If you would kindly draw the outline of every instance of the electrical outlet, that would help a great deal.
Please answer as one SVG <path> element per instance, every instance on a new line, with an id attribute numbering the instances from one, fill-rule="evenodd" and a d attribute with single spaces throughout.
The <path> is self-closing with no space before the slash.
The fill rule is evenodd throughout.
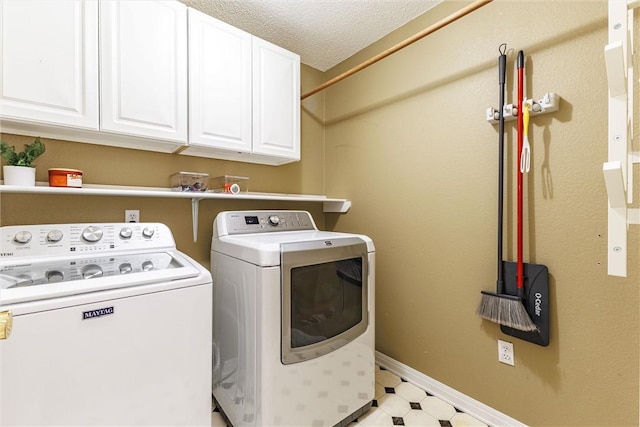
<path id="1" fill-rule="evenodd" d="M 132 223 L 136 223 L 140 222 L 140 211 L 138 210 L 125 210 L 125 222 Z"/>
<path id="2" fill-rule="evenodd" d="M 514 358 L 514 350 L 513 343 L 500 340 L 498 340 L 498 361 L 515 367 Z"/>

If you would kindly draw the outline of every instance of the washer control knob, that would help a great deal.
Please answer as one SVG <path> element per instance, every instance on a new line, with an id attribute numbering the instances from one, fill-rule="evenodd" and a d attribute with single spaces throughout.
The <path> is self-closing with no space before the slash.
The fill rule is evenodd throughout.
<path id="1" fill-rule="evenodd" d="M 129 263 L 123 263 L 119 265 L 119 270 L 121 274 L 126 274 L 132 272 L 133 269 L 131 264 Z"/>
<path id="2" fill-rule="evenodd" d="M 63 237 L 63 232 L 59 230 L 55 229 L 50 231 L 49 231 L 46 238 L 48 242 L 53 243 L 59 242 Z"/>
<path id="3" fill-rule="evenodd" d="M 88 242 L 92 243 L 97 242 L 101 239 L 103 235 L 103 230 L 96 226 L 89 226 L 82 231 L 82 238 L 87 242 Z"/>
<path id="4" fill-rule="evenodd" d="M 275 226 L 277 226 L 280 222 L 280 218 L 276 215 L 272 215 L 268 217 L 268 221 L 270 225 Z"/>
<path id="5" fill-rule="evenodd" d="M 154 264 L 150 261 L 146 261 L 142 263 L 142 270 L 146 272 L 154 270 Z"/>
<path id="6" fill-rule="evenodd" d="M 154 235 L 155 231 L 153 228 L 149 227 L 145 227 L 142 231 L 142 235 L 146 238 L 150 238 Z"/>
<path id="7" fill-rule="evenodd" d="M 45 276 L 47 280 L 48 283 L 53 283 L 60 282 L 64 280 L 64 275 L 61 271 L 57 270 L 51 270 L 46 272 Z"/>
<path id="8" fill-rule="evenodd" d="M 132 236 L 132 229 L 129 227 L 125 227 L 120 230 L 119 235 L 122 239 L 130 239 Z"/>
<path id="9" fill-rule="evenodd" d="M 82 269 L 82 275 L 84 279 L 89 279 L 101 277 L 103 276 L 103 271 L 101 267 L 95 264 L 91 264 L 86 266 Z"/>
<path id="10" fill-rule="evenodd" d="M 20 231 L 14 235 L 14 241 L 20 244 L 25 244 L 30 242 L 32 238 L 32 234 L 30 232 L 26 231 Z"/>

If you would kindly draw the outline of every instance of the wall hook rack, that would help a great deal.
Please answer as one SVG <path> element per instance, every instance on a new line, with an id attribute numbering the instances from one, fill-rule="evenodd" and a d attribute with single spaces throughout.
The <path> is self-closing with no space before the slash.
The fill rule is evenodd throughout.
<path id="1" fill-rule="evenodd" d="M 609 92 L 608 107 L 608 161 L 603 164 L 603 171 L 608 199 L 608 274 L 614 276 L 627 277 L 627 236 L 629 224 L 640 224 L 640 209 L 632 209 L 628 207 L 633 201 L 633 165 L 640 162 L 640 152 L 632 152 L 633 133 L 634 83 L 633 38 L 634 8 L 640 7 L 640 2 L 632 1 L 608 0 L 608 38 L 609 44 L 605 46 L 604 53 Z"/>
<path id="2" fill-rule="evenodd" d="M 556 93 L 550 92 L 552 93 L 547 93 L 540 99 L 525 99 L 524 103 L 530 103 L 531 107 L 530 112 L 530 117 L 543 114 L 554 112 L 559 110 L 560 97 Z M 509 121 L 516 120 L 518 112 L 518 106 L 513 104 L 505 104 L 503 107 L 503 112 L 505 121 Z M 499 110 L 493 107 L 486 108 L 485 117 L 487 121 L 493 124 L 498 123 L 499 115 Z"/>

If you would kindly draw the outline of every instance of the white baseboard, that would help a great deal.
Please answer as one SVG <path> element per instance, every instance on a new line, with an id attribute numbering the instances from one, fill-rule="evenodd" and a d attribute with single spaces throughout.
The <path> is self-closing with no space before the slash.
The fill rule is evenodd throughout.
<path id="1" fill-rule="evenodd" d="M 376 363 L 393 373 L 403 378 L 433 395 L 461 410 L 465 413 L 491 426 L 526 427 L 526 425 L 442 383 L 377 351 L 376 352 Z"/>

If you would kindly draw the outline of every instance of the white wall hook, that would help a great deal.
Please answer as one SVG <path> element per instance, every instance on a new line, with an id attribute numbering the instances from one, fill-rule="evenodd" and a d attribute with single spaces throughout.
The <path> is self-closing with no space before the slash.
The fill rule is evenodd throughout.
<path id="1" fill-rule="evenodd" d="M 488 107 L 486 110 L 485 119 L 486 121 L 490 121 L 490 122 L 494 120 L 497 121 L 499 120 L 499 114 L 498 110 L 493 107 Z"/>
<path id="2" fill-rule="evenodd" d="M 550 112 L 554 112 L 559 109 L 559 105 L 560 97 L 555 93 L 546 93 L 543 98 L 538 101 L 533 101 L 534 105 L 539 104 L 541 108 L 540 113 Z"/>
<path id="3" fill-rule="evenodd" d="M 624 54 L 624 49 L 622 41 L 618 41 L 607 45 L 604 50 L 605 62 L 610 96 L 614 97 L 626 94 L 627 89 Z"/>
<path id="4" fill-rule="evenodd" d="M 627 201 L 624 181 L 622 171 L 622 166 L 620 161 L 613 161 L 611 162 L 607 162 L 603 164 L 603 170 L 606 188 L 609 200 L 609 206 L 613 208 L 627 207 Z"/>

